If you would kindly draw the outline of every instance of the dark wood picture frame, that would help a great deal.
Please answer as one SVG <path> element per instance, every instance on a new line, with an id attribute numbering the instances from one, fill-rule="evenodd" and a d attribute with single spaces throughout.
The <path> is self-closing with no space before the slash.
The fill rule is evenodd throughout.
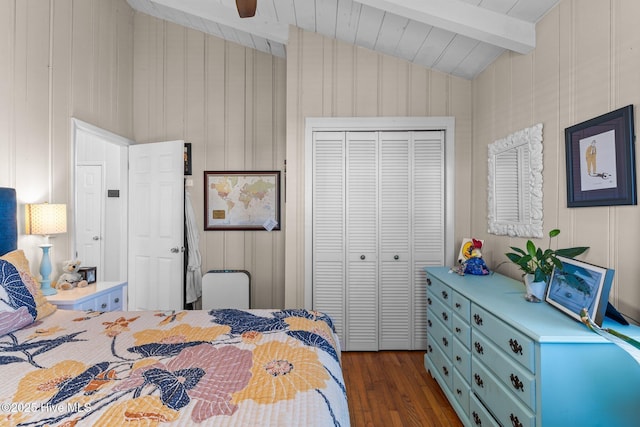
<path id="1" fill-rule="evenodd" d="M 565 129 L 566 167 L 567 181 L 567 207 L 577 207 L 620 205 L 637 205 L 636 189 L 634 115 L 632 104 L 624 107 L 570 127 Z"/>
<path id="2" fill-rule="evenodd" d="M 83 280 L 86 280 L 88 284 L 96 283 L 97 279 L 97 267 L 82 267 L 80 268 L 79 268 L 78 272 L 81 276 Z"/>
<path id="3" fill-rule="evenodd" d="M 280 223 L 281 209 L 280 203 L 281 181 L 281 171 L 204 171 L 204 230 L 263 230 L 272 231 L 281 229 Z"/>
<path id="4" fill-rule="evenodd" d="M 190 143 L 185 143 L 184 146 L 184 175 L 192 175 L 192 144 Z"/>

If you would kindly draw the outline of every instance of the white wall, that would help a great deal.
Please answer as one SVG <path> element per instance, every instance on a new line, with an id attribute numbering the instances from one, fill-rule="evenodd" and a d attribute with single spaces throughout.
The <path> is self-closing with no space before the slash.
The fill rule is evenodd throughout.
<path id="1" fill-rule="evenodd" d="M 591 246 L 584 260 L 616 270 L 611 299 L 616 307 L 635 320 L 640 322 L 640 265 L 637 254 L 637 242 L 640 237 L 640 208 L 636 206 L 567 208 L 564 128 L 630 104 L 635 104 L 636 112 L 635 128 L 637 134 L 640 102 L 640 54 L 640 28 L 636 22 L 640 12 L 640 2 L 633 0 L 564 0 L 536 26 L 536 49 L 528 55 L 504 54 L 473 82 L 473 167 L 471 191 L 467 195 L 471 208 L 468 227 L 473 237 L 485 239 L 484 255 L 494 264 L 506 260 L 504 253 L 512 246 L 523 246 L 526 239 L 487 235 L 486 168 L 487 145 L 516 131 L 539 122 L 543 123 L 544 234 L 555 227 L 562 230 L 555 247 Z M 507 263 L 499 271 L 519 278 L 519 272 Z M 537 243 L 546 247 L 547 242 L 542 240 Z"/>
<path id="2" fill-rule="evenodd" d="M 132 92 L 133 62 L 133 11 L 124 0 L 60 0 L 54 1 L 32 0 L 0 0 L 0 186 L 16 187 L 19 209 L 19 247 L 25 250 L 30 260 L 32 271 L 37 274 L 42 254 L 37 245 L 42 243 L 41 236 L 24 236 L 23 214 L 25 203 L 48 201 L 72 205 L 72 190 L 71 179 L 73 167 L 71 136 L 71 117 L 75 117 L 122 135 L 131 136 L 133 132 Z M 68 223 L 69 234 L 53 237 L 52 261 L 54 269 L 52 279 L 56 277 L 62 261 L 71 257 L 70 235 L 73 225 Z"/>

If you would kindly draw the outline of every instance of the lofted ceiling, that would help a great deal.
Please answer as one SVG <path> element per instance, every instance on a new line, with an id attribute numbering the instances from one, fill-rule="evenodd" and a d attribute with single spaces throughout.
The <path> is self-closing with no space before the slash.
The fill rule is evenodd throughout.
<path id="1" fill-rule="evenodd" d="M 467 79 L 473 79 L 507 49 L 525 55 L 535 48 L 535 24 L 560 0 L 295 0 L 257 0 L 258 8 L 253 18 L 239 18 L 234 0 L 126 0 L 136 11 L 214 35 L 285 59 L 289 25 L 406 60 L 442 72 Z"/>

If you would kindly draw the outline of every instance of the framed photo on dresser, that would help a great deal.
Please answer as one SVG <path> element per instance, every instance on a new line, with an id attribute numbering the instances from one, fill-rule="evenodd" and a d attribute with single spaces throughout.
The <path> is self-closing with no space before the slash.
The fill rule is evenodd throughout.
<path id="1" fill-rule="evenodd" d="M 614 274 L 614 270 L 601 267 L 574 259 L 558 256 L 563 268 L 554 267 L 545 298 L 548 303 L 576 320 L 581 322 L 580 313 L 583 308 L 587 309 L 590 316 L 600 327 L 604 318 Z"/>

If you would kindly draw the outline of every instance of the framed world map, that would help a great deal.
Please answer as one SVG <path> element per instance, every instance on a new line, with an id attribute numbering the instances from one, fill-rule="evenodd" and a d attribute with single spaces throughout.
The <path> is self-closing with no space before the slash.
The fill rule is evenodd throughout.
<path id="1" fill-rule="evenodd" d="M 205 212 L 204 230 L 280 230 L 280 171 L 204 171 L 205 203 Z"/>

